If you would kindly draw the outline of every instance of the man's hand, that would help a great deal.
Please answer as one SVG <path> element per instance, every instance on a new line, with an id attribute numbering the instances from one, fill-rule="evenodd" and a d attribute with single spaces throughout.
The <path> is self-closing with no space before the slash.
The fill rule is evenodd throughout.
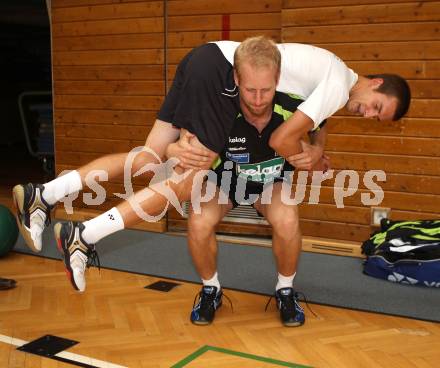
<path id="1" fill-rule="evenodd" d="M 301 141 L 301 147 L 303 151 L 301 153 L 287 157 L 287 161 L 293 166 L 297 169 L 304 170 L 312 170 L 314 167 L 323 156 L 323 149 L 321 146 L 313 145 L 309 144 L 302 140 Z"/>
<path id="2" fill-rule="evenodd" d="M 331 168 L 330 157 L 325 154 L 324 153 L 318 162 L 312 167 L 311 171 L 319 171 L 323 173 L 325 173 Z"/>
<path id="3" fill-rule="evenodd" d="M 194 146 L 190 141 L 197 140 L 194 134 L 184 131 L 181 135 L 179 140 L 175 143 L 169 144 L 166 150 L 166 154 L 167 158 L 174 157 L 179 160 L 179 166 L 185 169 L 209 169 L 213 161 L 216 157 L 214 153 L 206 149 Z"/>

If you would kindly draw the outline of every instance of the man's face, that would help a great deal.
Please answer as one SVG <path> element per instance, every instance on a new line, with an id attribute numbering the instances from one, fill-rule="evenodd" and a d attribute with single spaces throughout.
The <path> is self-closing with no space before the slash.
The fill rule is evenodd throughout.
<path id="1" fill-rule="evenodd" d="M 239 75 L 234 71 L 235 84 L 239 87 L 241 107 L 244 113 L 250 114 L 256 117 L 264 115 L 268 110 L 272 110 L 272 102 L 274 97 L 279 76 L 273 68 L 265 67 L 255 68 L 245 62 L 241 65 Z"/>
<path id="2" fill-rule="evenodd" d="M 398 103 L 397 98 L 383 94 L 375 90 L 383 83 L 383 79 L 370 79 L 367 84 L 358 90 L 352 93 L 346 105 L 346 109 L 353 114 L 369 118 L 375 118 L 380 121 L 390 121 L 393 119 Z"/>

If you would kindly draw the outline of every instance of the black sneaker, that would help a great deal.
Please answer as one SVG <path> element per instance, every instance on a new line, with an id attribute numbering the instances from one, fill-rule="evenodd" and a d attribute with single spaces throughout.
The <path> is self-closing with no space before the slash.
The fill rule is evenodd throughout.
<path id="1" fill-rule="evenodd" d="M 217 291 L 217 287 L 213 286 L 203 286 L 201 290 L 198 295 L 199 298 L 197 303 L 193 308 L 190 318 L 191 322 L 197 325 L 207 325 L 211 323 L 214 319 L 215 315 L 215 311 L 222 305 L 222 290 Z M 195 298 L 194 303 L 195 305 L 196 300 Z"/>
<path id="2" fill-rule="evenodd" d="M 29 248 L 35 252 L 40 252 L 42 248 L 42 234 L 44 230 L 50 223 L 50 213 L 53 207 L 48 204 L 42 197 L 42 193 L 44 189 L 43 185 L 30 183 L 25 185 L 19 184 L 13 187 L 13 200 L 16 210 L 16 217 L 19 230 Z"/>
<path id="3" fill-rule="evenodd" d="M 305 317 L 304 312 L 302 308 L 298 302 L 298 296 L 294 289 L 290 287 L 285 287 L 287 288 L 282 288 L 276 291 L 275 295 L 278 308 L 280 312 L 280 319 L 284 326 L 291 327 L 295 327 L 303 325 L 305 321 Z"/>
<path id="4" fill-rule="evenodd" d="M 16 287 L 16 281 L 12 279 L 10 279 L 0 278 L 0 290 L 5 290 L 10 289 Z"/>
<path id="5" fill-rule="evenodd" d="M 86 289 L 85 271 L 87 267 L 97 262 L 99 268 L 99 259 L 93 244 L 89 244 L 82 238 L 81 234 L 84 229 L 83 223 L 77 222 L 68 222 L 66 223 L 57 223 L 54 227 L 54 233 L 58 249 L 62 253 L 67 275 L 73 287 L 78 291 L 82 292 Z"/>

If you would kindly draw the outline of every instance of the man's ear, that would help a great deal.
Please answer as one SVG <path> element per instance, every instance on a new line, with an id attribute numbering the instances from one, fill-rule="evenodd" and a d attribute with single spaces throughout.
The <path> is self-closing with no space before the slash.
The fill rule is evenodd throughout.
<path id="1" fill-rule="evenodd" d="M 381 78 L 374 78 L 370 79 L 370 85 L 374 87 L 374 89 L 378 88 L 379 87 L 383 84 L 384 80 Z"/>
<path id="2" fill-rule="evenodd" d="M 277 74 L 276 79 L 276 84 L 278 85 L 280 77 L 280 70 Z"/>
<path id="3" fill-rule="evenodd" d="M 239 86 L 239 78 L 237 70 L 234 67 L 233 71 L 234 77 L 234 81 L 237 86 Z"/>

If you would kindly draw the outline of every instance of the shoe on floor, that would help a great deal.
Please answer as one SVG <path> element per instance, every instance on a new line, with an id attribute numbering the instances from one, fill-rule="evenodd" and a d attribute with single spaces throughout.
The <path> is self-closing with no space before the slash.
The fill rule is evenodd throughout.
<path id="1" fill-rule="evenodd" d="M 207 325 L 213 322 L 215 315 L 216 310 L 222 305 L 222 290 L 217 291 L 217 287 L 213 286 L 203 286 L 201 290 L 198 294 L 198 300 L 196 305 L 195 300 L 192 312 L 190 318 L 191 322 L 197 325 Z"/>
<path id="2" fill-rule="evenodd" d="M 304 312 L 298 301 L 298 297 L 293 288 L 289 287 L 285 287 L 287 288 L 282 288 L 276 291 L 275 296 L 278 308 L 280 312 L 280 319 L 284 326 L 291 327 L 295 327 L 303 325 L 305 321 L 305 317 Z"/>
<path id="3" fill-rule="evenodd" d="M 13 288 L 16 286 L 16 281 L 12 279 L 10 279 L 0 278 L 0 290 L 5 290 Z"/>

